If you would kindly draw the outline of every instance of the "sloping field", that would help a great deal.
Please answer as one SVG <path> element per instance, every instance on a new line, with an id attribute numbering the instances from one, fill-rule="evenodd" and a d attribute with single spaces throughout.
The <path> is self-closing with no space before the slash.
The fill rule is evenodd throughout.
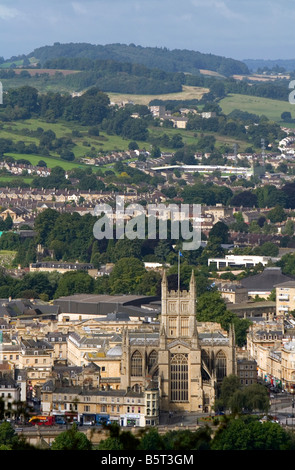
<path id="1" fill-rule="evenodd" d="M 259 115 L 259 116 L 264 115 L 273 121 L 278 122 L 282 124 L 281 114 L 286 111 L 290 111 L 293 119 L 295 116 L 295 105 L 290 104 L 288 101 L 282 101 L 245 95 L 235 94 L 230 94 L 219 102 L 223 112 L 227 115 L 228 114 L 235 109 L 252 113 Z"/>
<path id="2" fill-rule="evenodd" d="M 109 97 L 111 102 L 118 104 L 124 102 L 131 101 L 136 104 L 148 105 L 151 101 L 155 99 L 164 100 L 186 100 L 201 99 L 203 95 L 209 91 L 209 89 L 200 87 L 188 86 L 183 86 L 182 92 L 165 94 L 155 95 L 139 95 L 127 94 L 111 93 L 107 93 Z"/>

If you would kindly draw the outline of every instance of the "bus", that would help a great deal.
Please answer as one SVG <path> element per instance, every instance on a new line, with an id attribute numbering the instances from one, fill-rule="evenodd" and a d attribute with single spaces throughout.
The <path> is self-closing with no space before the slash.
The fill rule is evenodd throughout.
<path id="1" fill-rule="evenodd" d="M 34 415 L 31 419 L 30 417 L 29 423 L 33 425 L 40 425 L 51 426 L 55 424 L 55 420 L 54 416 L 46 416 L 39 415 L 35 416 Z"/>

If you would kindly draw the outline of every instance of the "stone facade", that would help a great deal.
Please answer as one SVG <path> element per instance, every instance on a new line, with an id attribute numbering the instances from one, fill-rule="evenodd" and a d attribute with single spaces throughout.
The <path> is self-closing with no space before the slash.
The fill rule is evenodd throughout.
<path id="1" fill-rule="evenodd" d="M 121 387 L 139 390 L 146 388 L 153 382 L 158 384 L 161 411 L 169 411 L 208 412 L 212 410 L 218 390 L 218 386 L 225 376 L 236 373 L 236 356 L 234 332 L 227 334 L 216 324 L 211 324 L 210 329 L 196 322 L 196 289 L 194 275 L 191 276 L 189 291 L 169 291 L 165 272 L 162 281 L 162 307 L 159 333 L 145 333 L 145 334 L 125 332 L 122 343 Z"/>

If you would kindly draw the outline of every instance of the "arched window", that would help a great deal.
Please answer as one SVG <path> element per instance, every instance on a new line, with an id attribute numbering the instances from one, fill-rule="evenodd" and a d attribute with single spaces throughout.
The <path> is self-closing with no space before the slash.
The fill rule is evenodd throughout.
<path id="1" fill-rule="evenodd" d="M 157 363 L 158 359 L 158 353 L 154 350 L 149 354 L 148 359 L 148 372 L 150 372 L 150 371 L 155 364 Z"/>
<path id="2" fill-rule="evenodd" d="M 142 356 L 140 352 L 139 351 L 135 351 L 132 355 L 131 360 L 131 376 L 142 376 Z"/>
<path id="3" fill-rule="evenodd" d="M 208 351 L 204 350 L 202 350 L 201 355 L 202 360 L 204 364 L 209 371 L 211 370 L 211 362 L 210 357 Z"/>
<path id="4" fill-rule="evenodd" d="M 226 376 L 227 366 L 226 368 L 227 362 L 227 361 L 225 353 L 223 351 L 219 351 L 216 356 L 216 371 L 217 379 L 221 379 L 225 377 Z"/>
<path id="5" fill-rule="evenodd" d="M 184 402 L 188 401 L 188 354 L 171 354 L 170 370 L 171 384 L 171 401 L 178 402 Z"/>

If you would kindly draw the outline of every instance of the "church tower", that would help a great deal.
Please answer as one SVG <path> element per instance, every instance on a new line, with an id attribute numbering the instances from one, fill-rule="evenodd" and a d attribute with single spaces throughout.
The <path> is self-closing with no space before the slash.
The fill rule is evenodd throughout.
<path id="1" fill-rule="evenodd" d="M 158 361 L 159 370 L 160 406 L 162 410 L 171 411 L 202 411 L 203 399 L 201 369 L 201 350 L 199 346 L 198 335 L 196 321 L 196 290 L 194 272 L 192 274 L 188 291 L 173 290 L 169 292 L 166 274 L 164 271 L 162 281 L 162 303 L 160 333 L 160 339 Z"/>

